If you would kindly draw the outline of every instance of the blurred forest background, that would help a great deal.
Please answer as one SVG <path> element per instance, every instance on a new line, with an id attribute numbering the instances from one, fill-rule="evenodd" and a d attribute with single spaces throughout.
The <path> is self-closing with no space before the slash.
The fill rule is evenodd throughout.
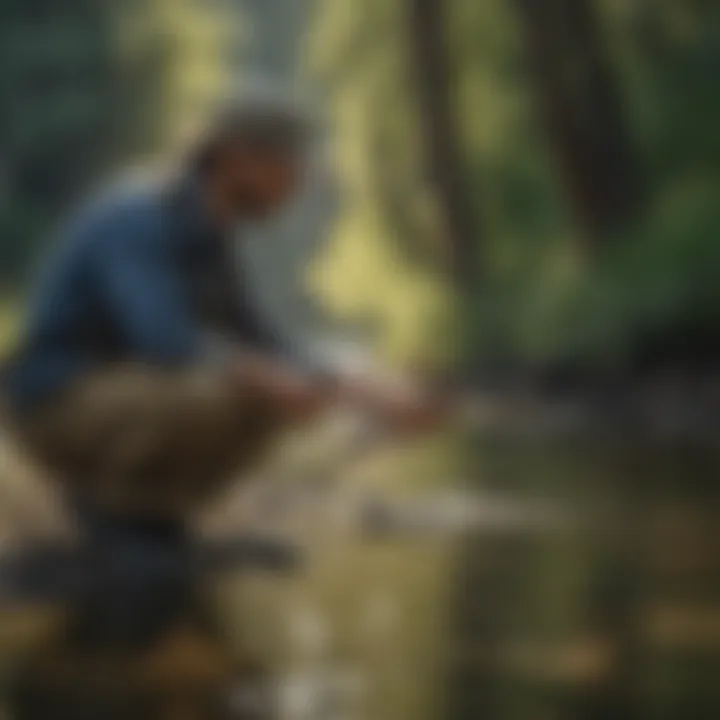
<path id="1" fill-rule="evenodd" d="M 585 376 L 623 376 L 667 369 L 696 374 L 717 361 L 720 302 L 720 142 L 719 138 L 720 6 L 712 0 L 292 0 L 125 0 L 119 3 L 90 0 L 0 0 L 1 198 L 0 280 L 3 297 L 16 299 L 60 212 L 115 168 L 175 148 L 223 89 L 258 71 L 311 93 L 332 132 L 332 157 L 340 183 L 340 201 L 327 235 L 318 197 L 293 215 L 292 231 L 303 253 L 279 243 L 261 282 L 283 288 L 293 276 L 328 314 L 375 330 L 387 355 L 396 359 L 469 360 L 475 373 L 493 378 L 521 371 L 554 386 Z M 11 326 L 14 312 L 5 304 L 4 326 Z"/>
<path id="2" fill-rule="evenodd" d="M 337 328 L 372 332 L 389 361 L 458 367 L 478 385 L 540 388 L 553 393 L 589 388 L 618 396 L 649 381 L 717 406 L 720 328 L 720 2 L 706 0 L 0 0 L 0 335 L 11 342 L 28 278 L 67 208 L 122 167 L 176 152 L 221 92 L 259 72 L 309 96 L 327 128 L 332 182 L 316 182 L 251 255 L 259 291 L 287 331 L 309 335 L 330 318 Z M 451 440 L 431 463 L 432 447 L 403 455 L 370 489 L 421 491 L 460 485 L 516 503 L 543 496 L 567 503 L 582 531 L 572 537 L 516 531 L 498 524 L 461 538 L 449 551 L 399 542 L 397 548 L 322 542 L 335 559 L 246 611 L 264 641 L 306 603 L 335 618 L 339 652 L 362 660 L 371 690 L 367 717 L 415 720 L 423 717 L 596 720 L 720 718 L 717 684 L 720 640 L 717 434 L 706 444 L 632 436 L 571 438 L 569 443 L 534 443 L 475 431 Z M 377 634 L 353 624 L 365 603 Z M 678 413 L 653 405 L 650 414 L 665 421 Z M 599 508 L 609 511 L 596 528 L 587 519 Z"/>

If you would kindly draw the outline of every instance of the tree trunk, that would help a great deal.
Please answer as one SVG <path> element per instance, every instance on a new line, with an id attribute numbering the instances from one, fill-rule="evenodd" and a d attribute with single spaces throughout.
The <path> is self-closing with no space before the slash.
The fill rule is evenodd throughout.
<path id="1" fill-rule="evenodd" d="M 468 291 L 474 286 L 480 274 L 478 233 L 465 176 L 465 172 L 454 114 L 451 75 L 446 33 L 447 0 L 409 0 L 409 36 L 412 72 L 415 81 L 427 179 L 430 183 L 437 199 L 440 218 L 440 229 L 449 252 L 451 269 L 457 283 Z"/>
<path id="2" fill-rule="evenodd" d="M 616 82 L 607 58 L 590 0 L 516 0 L 525 33 L 530 71 L 533 76 L 538 105 L 557 159 L 574 213 L 587 239 L 596 244 L 603 236 L 630 221 L 640 206 L 641 191 L 637 160 L 634 155 Z"/>

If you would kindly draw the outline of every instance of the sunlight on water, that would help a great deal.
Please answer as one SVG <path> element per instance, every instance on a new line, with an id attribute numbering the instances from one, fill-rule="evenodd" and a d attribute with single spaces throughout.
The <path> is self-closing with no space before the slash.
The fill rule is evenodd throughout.
<path id="1" fill-rule="evenodd" d="M 624 707 L 639 708 L 629 717 L 646 718 L 656 703 L 704 708 L 714 695 L 713 685 L 662 685 L 663 666 L 690 661 L 688 653 L 714 644 L 698 635 L 703 622 L 708 633 L 720 612 L 714 601 L 718 574 L 717 558 L 693 561 L 688 553 L 718 538 L 707 523 L 715 511 L 704 503 L 718 458 L 703 450 L 662 447 L 514 447 L 488 443 L 476 462 L 477 482 L 422 503 L 416 498 L 394 504 L 394 533 L 336 538 L 329 529 L 320 543 L 333 547 L 333 552 L 319 552 L 299 578 L 273 581 L 239 579 L 224 587 L 224 604 L 239 639 L 252 637 L 246 626 L 275 627 L 275 631 L 257 633 L 253 644 L 287 682 L 286 718 L 342 717 L 379 720 L 572 717 L 617 717 Z M 309 697 L 321 705 L 325 697 L 327 716 L 316 705 L 309 715 L 298 709 Z M 698 595 L 692 602 L 678 599 L 692 588 Z M 709 671 L 718 664 L 705 652 L 705 667 Z M 664 559 L 664 570 L 651 558 L 659 552 Z M 671 545 L 692 543 L 686 553 L 677 545 L 671 558 Z M 696 528 L 681 518 L 696 518 Z"/>

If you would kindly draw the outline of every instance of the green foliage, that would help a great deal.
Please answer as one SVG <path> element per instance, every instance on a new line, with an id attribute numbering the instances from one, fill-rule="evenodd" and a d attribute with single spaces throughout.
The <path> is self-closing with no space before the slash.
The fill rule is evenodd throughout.
<path id="1" fill-rule="evenodd" d="M 681 189 L 673 188 L 657 202 L 643 227 L 629 237 L 621 238 L 590 278 L 571 295 L 565 313 L 568 317 L 561 346 L 593 358 L 604 355 L 611 359 L 621 359 L 635 349 L 645 336 L 686 328 L 700 327 L 708 333 L 720 323 L 720 290 L 717 281 L 720 271 L 720 245 L 712 240 L 720 229 L 720 214 L 715 193 L 708 188 L 685 185 Z"/>
<path id="2" fill-rule="evenodd" d="M 451 327 L 461 315 L 470 320 L 476 354 L 541 363 L 568 358 L 622 363 L 648 335 L 696 325 L 717 329 L 720 215 L 717 209 L 720 186 L 718 71 L 720 67 L 720 11 L 713 3 L 687 2 L 626 3 L 619 0 L 598 0 L 601 36 L 619 80 L 619 93 L 641 153 L 648 198 L 644 211 L 607 241 L 592 259 L 586 257 L 572 214 L 572 200 L 560 183 L 557 162 L 539 119 L 532 80 L 527 71 L 515 3 L 504 0 L 461 0 L 448 6 L 457 117 L 483 238 L 484 278 L 475 298 L 460 306 L 438 268 L 433 194 L 423 181 L 416 101 L 409 81 L 406 2 L 387 0 L 359 4 L 348 0 L 318 0 L 310 70 L 327 90 L 337 128 L 337 153 L 348 197 L 331 245 L 314 276 L 316 289 L 331 309 L 345 317 L 364 318 L 379 327 L 386 347 L 401 357 L 437 350 L 453 334 L 438 335 L 439 326 Z"/>
<path id="3" fill-rule="evenodd" d="M 129 159 L 141 159 L 173 147 L 173 142 L 192 129 L 227 79 L 227 50 L 234 40 L 235 16 L 219 15 L 196 0 L 137 0 L 121 3 L 98 3 L 91 0 L 63 0 L 28 3 L 4 0 L 0 5 L 0 127 L 5 145 L 2 158 L 2 201 L 0 205 L 0 284 L 19 285 L 57 215 L 110 169 Z"/>
<path id="4" fill-rule="evenodd" d="M 405 25 L 402 2 L 373 0 L 360 7 L 354 2 L 328 0 L 317 5 L 317 24 L 309 39 L 310 70 L 325 84 L 335 126 L 335 157 L 344 182 L 344 211 L 337 223 L 331 247 L 312 272 L 313 289 L 334 313 L 375 326 L 388 355 L 397 359 L 420 353 L 444 354 L 449 346 L 427 328 L 450 335 L 447 318 L 452 316 L 453 298 L 450 286 L 427 263 L 438 258 L 433 246 L 434 228 L 432 197 L 422 178 L 417 119 L 409 86 L 407 61 L 402 44 Z"/>
<path id="5" fill-rule="evenodd" d="M 335 154 L 345 194 L 329 246 L 307 274 L 315 296 L 336 315 L 376 328 L 387 355 L 400 360 L 421 355 L 442 362 L 463 352 L 536 364 L 569 357 L 606 358 L 621 363 L 649 333 L 663 333 L 688 324 L 716 328 L 718 252 L 720 169 L 720 102 L 716 89 L 720 58 L 720 7 L 704 0 L 637 2 L 594 0 L 601 19 L 600 34 L 618 76 L 619 90 L 642 161 L 647 200 L 643 210 L 589 259 L 576 227 L 573 199 L 562 179 L 552 144 L 539 118 L 536 84 L 525 63 L 526 41 L 513 0 L 460 0 L 447 4 L 455 115 L 480 235 L 483 277 L 474 298 L 460 297 L 442 269 L 444 256 L 436 194 L 425 180 L 422 132 L 410 65 L 408 0 L 315 0 L 310 32 L 304 33 L 305 0 L 284 14 L 282 0 L 218 3 L 195 0 L 133 0 L 112 4 L 84 0 L 0 0 L 0 128 L 6 141 L 0 169 L 0 291 L 22 281 L 59 211 L 116 163 L 173 149 L 201 120 L 207 108 L 245 60 L 295 82 L 294 55 L 308 58 L 305 69 L 324 93 L 335 130 Z M 249 13 L 255 35 L 240 38 L 241 8 Z"/>
<path id="6" fill-rule="evenodd" d="M 43 3 L 34 14 L 26 4 L 6 1 L 1 8 L 0 38 L 0 124 L 6 145 L 3 154 L 3 200 L 0 222 L 3 241 L 0 262 L 3 280 L 8 281 L 23 265 L 24 259 L 37 244 L 36 233 L 41 230 L 44 221 L 63 204 L 101 163 L 100 139 L 110 118 L 107 102 L 107 74 L 110 68 L 107 30 L 100 15 L 86 2 L 74 0 L 63 8 Z"/>
<path id="7" fill-rule="evenodd" d="M 17 339 L 18 323 L 18 318 L 15 306 L 13 302 L 0 300 L 0 355 L 6 357 L 8 352 L 12 350 Z"/>

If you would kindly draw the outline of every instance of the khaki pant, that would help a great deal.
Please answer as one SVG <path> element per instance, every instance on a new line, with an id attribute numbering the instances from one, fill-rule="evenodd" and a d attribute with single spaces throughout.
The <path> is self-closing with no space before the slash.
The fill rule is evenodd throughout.
<path id="1" fill-rule="evenodd" d="M 243 398 L 229 392 L 226 377 L 215 371 L 170 372 L 132 366 L 108 370 L 79 381 L 41 409 L 19 417 L 9 415 L 7 423 L 11 438 L 63 488 L 114 509 L 175 515 L 195 510 L 203 503 L 210 500 L 242 471 L 251 467 L 279 431 L 279 423 L 257 399 Z"/>

